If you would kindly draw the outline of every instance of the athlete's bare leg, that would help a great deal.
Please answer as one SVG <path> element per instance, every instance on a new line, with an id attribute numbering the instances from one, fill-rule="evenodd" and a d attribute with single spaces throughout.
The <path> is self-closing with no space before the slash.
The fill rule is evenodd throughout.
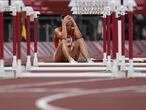
<path id="1" fill-rule="evenodd" d="M 63 39 L 59 44 L 59 45 L 55 53 L 54 54 L 53 61 L 56 62 L 66 62 L 72 60 L 72 58 L 70 54 L 70 50 L 71 51 L 68 47 L 66 42 L 67 41 Z"/>
<path id="2" fill-rule="evenodd" d="M 86 44 L 85 43 L 83 38 L 78 38 L 80 39 L 76 39 L 78 40 L 76 41 L 72 51 L 71 50 L 71 55 L 75 60 L 79 60 L 78 59 L 81 52 L 82 55 L 85 59 L 86 61 L 89 57 L 89 55 Z"/>
<path id="3" fill-rule="evenodd" d="M 66 62 L 67 60 L 64 55 L 62 51 L 62 45 L 59 45 L 57 49 L 56 49 L 54 54 L 53 57 L 53 62 Z"/>

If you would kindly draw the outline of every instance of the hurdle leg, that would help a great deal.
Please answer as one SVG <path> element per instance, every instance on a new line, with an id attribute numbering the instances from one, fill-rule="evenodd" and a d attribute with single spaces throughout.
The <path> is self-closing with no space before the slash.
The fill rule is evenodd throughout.
<path id="1" fill-rule="evenodd" d="M 121 71 L 127 70 L 126 69 L 125 60 L 125 56 L 121 56 L 121 68 L 120 66 Z"/>
<path id="2" fill-rule="evenodd" d="M 106 50 L 107 52 L 107 47 L 105 46 L 107 46 L 106 42 L 107 38 L 107 33 L 106 35 L 107 31 L 107 21 L 106 14 L 106 10 L 104 10 L 105 13 L 103 15 L 103 64 L 106 65 L 107 63 L 107 55 Z"/>
<path id="3" fill-rule="evenodd" d="M 4 46 L 2 45 L 4 45 L 3 41 L 4 33 L 3 34 L 4 30 L 3 32 L 4 25 L 4 21 L 3 20 L 4 14 L 2 10 L 0 10 L 0 32 L 1 30 L 0 35 L 0 76 L 3 77 L 4 77 L 5 73 L 4 75 Z"/>
<path id="4" fill-rule="evenodd" d="M 121 21 L 120 19 L 119 21 L 117 17 L 117 23 L 118 22 L 117 26 L 118 28 L 118 32 L 117 30 L 118 34 L 117 33 L 118 37 L 118 42 L 117 40 L 118 43 L 118 47 L 117 58 L 117 62 L 118 64 L 121 60 L 121 49 L 122 51 L 121 44 L 122 39 L 121 34 Z"/>
<path id="5" fill-rule="evenodd" d="M 112 64 L 113 62 L 112 67 L 112 77 L 117 78 L 119 74 L 118 65 L 117 66 L 118 61 L 118 57 L 116 60 L 117 50 L 118 49 L 116 49 L 118 45 L 117 44 L 118 40 L 117 37 L 119 37 L 117 33 L 117 19 L 118 15 L 117 17 L 116 14 L 115 9 L 112 13 L 112 46 L 113 44 L 112 53 L 112 57 L 113 61 Z"/>
<path id="6" fill-rule="evenodd" d="M 118 77 L 118 73 L 117 60 L 115 59 L 113 60 L 112 73 L 112 77 L 116 77 L 114 78 Z"/>
<path id="7" fill-rule="evenodd" d="M 109 12 L 107 15 L 107 70 L 111 70 L 111 21 L 110 23 L 111 19 L 111 15 Z M 110 11 L 110 10 L 109 9 L 109 11 Z"/>
<path id="8" fill-rule="evenodd" d="M 19 32 L 21 32 L 20 28 L 21 30 L 20 26 L 21 28 L 20 19 L 20 15 L 21 17 L 19 10 L 17 13 L 17 59 L 18 57 L 17 63 L 16 76 L 14 77 L 22 77 L 22 70 L 21 57 L 21 33 Z M 20 8 L 20 7 L 19 6 L 19 8 Z"/>
<path id="9" fill-rule="evenodd" d="M 18 65 L 17 63 L 16 76 L 15 75 L 16 79 L 18 77 L 22 77 L 22 66 L 21 59 L 18 59 L 18 63 L 17 61 Z"/>
<path id="10" fill-rule="evenodd" d="M 122 52 L 126 50 L 123 50 L 123 48 L 125 44 L 124 45 L 125 39 L 124 37 L 126 36 L 123 35 L 125 30 L 124 29 L 124 22 L 122 18 L 123 14 L 121 17 L 121 20 L 118 20 L 118 49 L 117 58 L 118 64 L 119 62 L 121 66 L 119 67 L 121 67 L 120 70 L 125 70 L 126 69 L 125 64 L 125 56 L 122 56 L 124 52 Z"/>
<path id="11" fill-rule="evenodd" d="M 30 50 L 30 13 L 29 8 L 26 13 L 27 17 L 27 24 L 26 22 L 27 26 L 27 58 L 26 67 L 26 71 L 29 71 L 31 68 L 31 63 Z"/>
<path id="12" fill-rule="evenodd" d="M 12 66 L 12 70 L 16 70 L 17 68 L 17 60 L 16 51 L 17 45 L 16 41 L 17 37 L 17 26 L 16 28 L 17 24 L 17 20 L 16 15 L 17 17 L 16 13 L 16 9 L 14 8 L 12 13 L 13 17 L 12 20 L 13 26 L 12 30 L 13 28 L 13 57 Z"/>
<path id="13" fill-rule="evenodd" d="M 121 45 L 122 49 L 121 64 L 121 69 L 120 67 L 121 71 L 125 71 L 126 70 L 125 59 L 125 13 L 126 9 L 123 5 L 121 8 L 122 12 L 121 10 L 121 29 L 122 33 L 121 31 L 122 37 L 122 41 Z"/>
<path id="14" fill-rule="evenodd" d="M 0 59 L 0 77 L 4 77 L 3 78 L 5 77 L 4 64 L 4 60 L 2 59 Z"/>
<path id="15" fill-rule="evenodd" d="M 131 9 L 128 13 L 128 20 L 129 28 L 128 32 L 129 38 L 129 61 L 128 74 L 129 79 L 130 77 L 134 77 L 134 73 L 133 62 L 133 13 Z"/>
<path id="16" fill-rule="evenodd" d="M 26 68 L 26 69 L 28 72 L 31 68 L 31 58 L 29 54 L 27 57 Z"/>
<path id="17" fill-rule="evenodd" d="M 38 66 L 38 59 L 37 48 L 37 44 L 38 38 L 37 40 L 38 36 L 37 30 L 38 28 L 37 16 L 37 12 L 35 12 L 34 15 L 34 25 L 33 23 L 34 27 L 34 53 L 33 66 Z"/>
<path id="18" fill-rule="evenodd" d="M 134 77 L 134 70 L 133 63 L 133 59 L 130 59 L 129 62 L 128 73 L 127 77 L 130 78 Z"/>

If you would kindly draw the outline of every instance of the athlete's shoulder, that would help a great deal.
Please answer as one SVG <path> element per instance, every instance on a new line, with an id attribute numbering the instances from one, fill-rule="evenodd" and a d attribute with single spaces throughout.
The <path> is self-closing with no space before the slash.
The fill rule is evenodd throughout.
<path id="1" fill-rule="evenodd" d="M 59 29 L 59 27 L 58 27 L 54 29 L 54 31 L 58 31 Z"/>
<path id="2" fill-rule="evenodd" d="M 53 30 L 56 32 L 60 32 L 62 30 L 60 29 L 62 28 L 58 27 Z"/>

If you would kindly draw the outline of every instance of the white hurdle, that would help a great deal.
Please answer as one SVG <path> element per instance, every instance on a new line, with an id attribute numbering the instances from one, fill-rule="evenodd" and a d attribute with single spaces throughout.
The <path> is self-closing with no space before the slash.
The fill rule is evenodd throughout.
<path id="1" fill-rule="evenodd" d="M 67 77 L 73 77 L 71 78 L 75 77 L 80 78 L 78 77 L 85 78 L 94 78 L 99 77 L 110 78 L 111 77 L 111 73 L 102 73 L 98 74 L 93 72 L 79 73 L 74 72 L 73 74 L 73 72 L 63 73 L 52 73 L 50 72 L 49 74 L 43 73 L 32 73 L 34 74 L 30 73 L 25 73 L 24 72 L 23 77 L 27 77 L 31 78 L 29 77 L 35 78 L 40 77 L 38 78 L 42 77 L 40 78 L 53 77 L 64 77 L 62 78 Z"/>
<path id="2" fill-rule="evenodd" d="M 0 21 L 2 22 L 1 25 L 1 29 L 2 33 L 0 37 L 2 39 L 1 42 L 2 42 L 0 48 L 1 46 L 1 55 L 0 64 L 0 68 L 1 74 L 0 72 L 0 77 L 4 78 L 9 77 L 22 77 L 23 72 L 25 71 L 25 67 L 23 65 L 22 67 L 21 56 L 21 34 L 20 30 L 21 32 L 20 24 L 21 26 L 20 21 L 20 13 L 21 11 L 26 11 L 27 13 L 27 15 L 32 15 L 30 14 L 34 13 L 32 9 L 31 11 L 32 8 L 28 7 L 21 6 L 23 5 L 18 3 L 20 2 L 15 1 L 17 2 L 14 2 L 11 6 L 7 6 L 3 5 L 4 4 L 0 2 L 0 9 L 1 17 Z M 3 45 L 4 47 L 3 38 L 3 14 L 5 11 L 8 12 L 12 12 L 12 17 L 13 25 L 12 30 L 13 28 L 13 57 L 12 66 L 5 66 L 4 64 L 4 60 L 3 53 L 4 55 L 4 50 Z M 27 56 L 27 67 L 30 66 L 31 66 L 30 60 L 30 56 L 29 59 Z M 18 34 L 15 33 L 18 32 Z M 16 40 L 17 38 L 17 42 Z M 22 7 L 22 10 L 21 9 Z"/>
<path id="3" fill-rule="evenodd" d="M 106 70 L 106 66 L 101 62 L 102 63 L 77 63 L 71 64 L 73 63 L 46 63 L 40 62 L 38 67 L 31 67 L 31 70 L 30 70 L 26 73 L 23 74 L 24 77 L 111 77 L 112 75 L 113 74 L 109 71 L 104 71 Z"/>
<path id="4" fill-rule="evenodd" d="M 85 72 L 83 73 L 87 72 L 85 73 L 89 72 L 93 72 L 96 73 L 102 71 L 104 73 L 106 73 L 106 68 L 102 62 L 100 63 L 96 63 L 92 64 L 88 63 L 78 63 L 74 64 L 66 63 L 52 63 L 38 62 L 37 55 L 36 45 L 34 47 L 35 52 L 34 53 L 33 66 L 30 67 L 30 65 L 28 69 L 27 67 L 28 67 L 26 64 L 26 70 L 28 74 L 32 74 L 30 73 L 34 74 L 34 72 L 47 72 L 47 74 L 50 74 L 52 72 L 70 72 L 72 73 L 75 72 L 73 73 L 78 72 Z M 90 8 L 89 6 L 87 10 L 82 13 L 87 14 L 89 13 L 89 8 Z M 33 16 L 35 16 L 35 18 L 37 18 L 37 14 Z M 96 8 L 97 8 L 97 6 L 93 7 Z M 36 35 L 35 38 L 37 35 L 36 33 Z M 111 72 L 110 75 L 111 77 Z M 81 3 L 80 5 L 82 5 Z M 36 40 L 35 43 L 36 44 Z M 100 75 L 101 77 L 101 74 Z"/>
<path id="5" fill-rule="evenodd" d="M 103 71 L 107 68 L 105 67 L 33 67 L 32 69 L 31 67 L 31 72 L 35 72 L 33 71 L 37 72 L 38 71 L 46 72 L 44 71 L 48 72 L 52 71 L 51 72 L 53 71 L 54 72 L 64 72 L 68 71 L 77 72 L 75 71 L 84 72 L 88 71 L 86 72 L 91 71 L 92 73 L 92 71 L 96 72 L 101 71 Z"/>
<path id="6" fill-rule="evenodd" d="M 1 77 L 1 73 L 3 78 L 8 77 L 9 77 L 9 74 L 14 74 L 14 76 L 19 77 L 21 77 L 21 67 L 20 68 L 21 64 L 18 68 L 17 65 L 18 67 L 17 63 L 19 64 L 20 61 L 17 62 L 16 55 L 15 53 L 15 56 L 13 52 L 13 59 L 12 66 L 8 67 L 5 67 L 4 62 L 4 49 L 5 48 L 1 47 L 1 53 L 3 57 L 1 60 L 0 71 L 2 71 L 2 74 L 1 72 L 0 75 Z M 0 4 L 0 10 L 1 14 L 4 14 L 4 12 L 12 12 L 13 20 L 13 26 L 15 25 L 16 27 L 16 19 L 15 20 L 14 17 L 16 18 L 17 15 L 16 13 L 20 11 L 20 6 L 21 5 L 17 4 L 17 7 L 13 6 L 6 6 L 6 4 L 3 4 L 1 1 Z M 1 23 L 2 21 L 1 26 L 1 30 L 2 32 L 0 33 L 3 33 L 3 27 L 4 29 L 3 24 L 3 18 L 1 15 Z M 4 46 L 3 39 L 3 35 L 0 36 L 2 40 L 1 43 L 2 41 L 2 44 L 0 44 Z M 14 38 L 14 33 L 15 33 L 13 29 L 13 36 Z M 18 74 L 15 73 L 19 72 L 18 73 Z M 13 46 L 14 48 L 14 43 Z M 20 71 L 18 71 L 19 69 Z M 16 34 L 15 35 L 16 37 Z"/>
<path id="7" fill-rule="evenodd" d="M 42 62 L 37 63 L 40 65 L 38 66 L 66 66 L 64 67 L 69 66 L 88 66 L 86 67 L 93 66 L 104 66 L 104 63 L 103 62 L 93 63 L 50 63 Z"/>

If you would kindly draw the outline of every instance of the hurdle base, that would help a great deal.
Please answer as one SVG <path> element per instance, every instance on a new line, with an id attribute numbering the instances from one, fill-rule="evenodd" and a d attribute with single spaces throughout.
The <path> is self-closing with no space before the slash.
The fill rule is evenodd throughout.
<path id="1" fill-rule="evenodd" d="M 5 77 L 4 64 L 4 60 L 2 59 L 0 59 L 0 77 L 4 78 Z"/>
<path id="2" fill-rule="evenodd" d="M 111 56 L 107 56 L 107 63 L 106 68 L 107 66 L 106 70 L 109 71 L 112 69 L 111 64 Z"/>
<path id="3" fill-rule="evenodd" d="M 16 72 L 12 71 L 6 71 L 4 72 L 5 76 L 4 75 L 3 79 L 10 79 L 11 77 L 11 79 L 15 78 Z"/>
<path id="4" fill-rule="evenodd" d="M 112 73 L 112 77 L 114 78 L 118 78 L 119 77 L 118 72 L 119 72 L 118 69 L 117 60 L 115 59 L 113 60 Z"/>
<path id="5" fill-rule="evenodd" d="M 38 58 L 37 53 L 34 53 L 33 66 L 38 66 Z"/>
<path id="6" fill-rule="evenodd" d="M 133 63 L 133 59 L 131 59 L 129 60 L 129 64 L 128 71 L 127 78 L 134 78 L 134 75 L 135 71 L 134 73 Z"/>
<path id="7" fill-rule="evenodd" d="M 120 61 L 121 57 L 119 52 L 117 52 L 116 55 L 117 65 Z"/>
<path id="8" fill-rule="evenodd" d="M 26 69 L 26 71 L 30 71 L 31 69 L 31 60 L 30 56 L 27 56 Z"/>
<path id="9" fill-rule="evenodd" d="M 0 78 L 5 78 L 6 76 L 4 70 L 0 70 Z"/>
<path id="10" fill-rule="evenodd" d="M 125 60 L 125 56 L 122 56 L 121 59 L 122 60 L 120 65 L 120 69 L 121 71 L 125 71 L 126 69 Z"/>
<path id="11" fill-rule="evenodd" d="M 16 78 L 21 78 L 22 76 L 22 68 L 21 59 L 18 59 L 18 63 L 15 75 Z"/>

